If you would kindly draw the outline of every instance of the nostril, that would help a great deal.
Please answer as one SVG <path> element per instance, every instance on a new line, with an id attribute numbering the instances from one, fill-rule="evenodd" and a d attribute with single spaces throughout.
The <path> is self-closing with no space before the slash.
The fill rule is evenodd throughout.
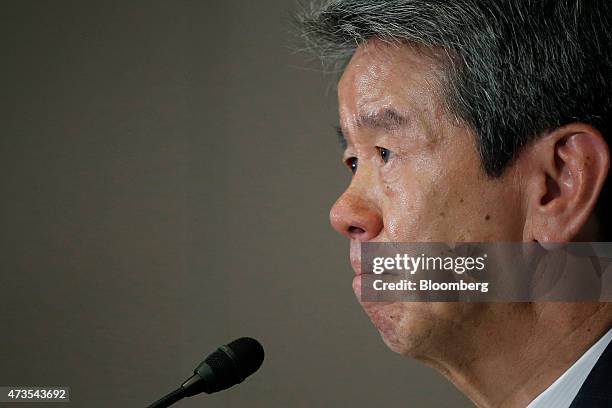
<path id="1" fill-rule="evenodd" d="M 358 235 L 366 232 L 365 231 L 365 230 L 361 228 L 353 226 L 350 226 L 348 229 L 349 233 L 351 234 Z"/>

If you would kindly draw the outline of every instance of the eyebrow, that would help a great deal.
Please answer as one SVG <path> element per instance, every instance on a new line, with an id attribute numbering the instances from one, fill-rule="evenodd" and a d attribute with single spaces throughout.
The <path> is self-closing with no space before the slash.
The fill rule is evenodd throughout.
<path id="1" fill-rule="evenodd" d="M 405 126 L 409 123 L 409 119 L 393 108 L 385 108 L 381 110 L 360 115 L 357 121 L 357 127 L 366 127 L 372 129 L 378 129 L 390 132 L 395 131 Z M 336 126 L 336 132 L 339 143 L 343 150 L 347 148 L 347 140 L 341 126 Z"/>
<path id="2" fill-rule="evenodd" d="M 363 114 L 359 118 L 357 124 L 358 127 L 367 127 L 373 129 L 380 129 L 390 131 L 396 130 L 408 124 L 409 123 L 409 119 L 393 108 L 384 108 L 384 109 Z"/>

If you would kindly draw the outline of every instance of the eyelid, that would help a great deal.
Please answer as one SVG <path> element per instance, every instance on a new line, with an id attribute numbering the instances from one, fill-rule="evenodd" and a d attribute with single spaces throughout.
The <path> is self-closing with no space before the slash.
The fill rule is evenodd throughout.
<path id="1" fill-rule="evenodd" d="M 348 142 L 342 130 L 341 126 L 336 126 L 335 128 L 337 139 L 343 151 L 347 150 Z"/>

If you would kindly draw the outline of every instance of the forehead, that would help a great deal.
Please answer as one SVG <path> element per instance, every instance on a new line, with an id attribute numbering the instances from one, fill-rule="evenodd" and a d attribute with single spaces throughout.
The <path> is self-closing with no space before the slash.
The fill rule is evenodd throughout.
<path id="1" fill-rule="evenodd" d="M 440 68 L 431 51 L 427 53 L 415 46 L 385 43 L 380 40 L 369 40 L 358 47 L 346 68 L 338 84 L 338 92 L 341 117 L 364 113 L 389 107 L 394 107 L 403 111 L 421 111 L 425 108 L 433 108 L 439 100 L 440 90 Z"/>

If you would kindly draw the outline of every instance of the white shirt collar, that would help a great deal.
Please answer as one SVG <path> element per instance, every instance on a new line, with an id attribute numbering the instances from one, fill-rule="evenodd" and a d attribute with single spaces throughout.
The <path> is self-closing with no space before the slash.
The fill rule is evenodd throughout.
<path id="1" fill-rule="evenodd" d="M 560 408 L 568 408 L 577 395 L 580 388 L 612 339 L 612 328 L 605 335 L 592 346 L 564 373 L 550 386 L 529 404 L 526 408 L 547 408 L 551 407 Z"/>

